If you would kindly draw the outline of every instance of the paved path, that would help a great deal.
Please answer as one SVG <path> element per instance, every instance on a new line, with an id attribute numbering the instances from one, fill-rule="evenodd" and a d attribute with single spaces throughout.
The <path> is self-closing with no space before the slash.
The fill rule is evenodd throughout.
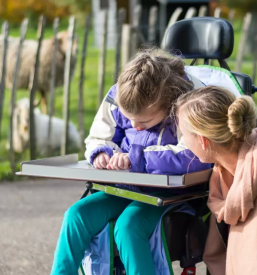
<path id="1" fill-rule="evenodd" d="M 80 182 L 62 181 L 58 180 L 52 181 L 37 180 L 33 181 L 12 183 L 0 183 L 0 275 L 49 275 L 56 243 L 60 228 L 64 211 L 72 204 L 79 199 L 84 190 L 84 184 Z M 205 270 L 204 265 L 200 263 L 197 275 L 205 275 Z M 175 262 L 174 267 L 175 275 L 179 275 L 182 271 Z"/>

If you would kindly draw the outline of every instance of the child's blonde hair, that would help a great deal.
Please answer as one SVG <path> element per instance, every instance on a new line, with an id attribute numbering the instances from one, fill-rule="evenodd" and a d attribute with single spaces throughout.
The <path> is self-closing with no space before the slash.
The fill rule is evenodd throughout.
<path id="1" fill-rule="evenodd" d="M 179 98 L 176 104 L 176 110 L 182 112 L 189 132 L 206 137 L 210 140 L 222 146 L 232 146 L 236 140 L 241 142 L 245 140 L 256 126 L 256 107 L 251 97 L 249 96 L 244 96 L 237 98 L 229 91 L 219 87 L 212 86 L 208 86 L 193 91 Z"/>
<path id="2" fill-rule="evenodd" d="M 159 107 L 169 115 L 170 109 L 175 100 L 182 94 L 185 93 L 193 88 L 192 82 L 185 78 L 184 63 L 182 59 L 178 57 L 172 57 L 167 53 L 159 49 L 153 49 L 140 52 L 135 56 L 135 58 L 128 63 L 119 77 L 117 85 L 117 92 L 116 99 L 119 106 L 129 113 L 133 114 L 137 114 L 141 112 L 146 108 L 155 105 Z"/>

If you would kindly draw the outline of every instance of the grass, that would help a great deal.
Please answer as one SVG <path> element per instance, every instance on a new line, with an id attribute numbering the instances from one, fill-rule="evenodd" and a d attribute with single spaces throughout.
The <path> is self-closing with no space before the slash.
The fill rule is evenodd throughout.
<path id="1" fill-rule="evenodd" d="M 85 78 L 83 96 L 84 94 L 85 118 L 84 116 L 85 134 L 87 136 L 94 117 L 97 111 L 98 95 L 98 67 L 99 51 L 93 47 L 93 35 L 91 30 L 89 38 L 85 71 Z M 1 134 L 0 147 L 0 180 L 10 180 L 14 179 L 10 172 L 9 156 L 8 151 L 5 147 L 8 138 L 9 116 L 10 90 L 5 90 L 5 96 Z M 70 120 L 78 127 L 78 93 L 80 69 L 81 52 L 83 37 L 83 28 L 78 28 L 77 32 L 79 39 L 79 55 L 75 73 L 71 85 L 70 110 Z M 106 64 L 105 87 L 104 93 L 107 93 L 109 89 L 113 84 L 114 66 L 115 54 L 113 50 L 108 50 L 107 53 Z M 55 116 L 62 117 L 63 95 L 63 88 L 56 89 L 55 106 Z M 240 21 L 237 20 L 235 30 L 235 47 L 229 62 L 232 71 L 235 67 L 235 61 L 239 38 L 240 38 Z M 252 65 L 251 56 L 247 56 L 241 71 L 251 76 L 252 72 Z M 21 155 L 16 155 L 17 163 L 17 170 L 19 170 L 19 162 L 22 161 L 29 160 L 29 154 L 27 150 Z M 17 100 L 24 97 L 29 97 L 29 92 L 25 90 L 17 90 Z M 36 30 L 32 29 L 28 29 L 27 36 L 28 39 L 36 39 Z M 19 29 L 15 28 L 10 28 L 10 36 L 19 36 Z M 45 31 L 45 38 L 48 38 L 52 36 L 52 29 L 48 27 Z M 257 104 L 257 95 L 255 95 L 255 101 Z M 80 158 L 82 158 L 83 154 L 80 154 Z M 255 83 L 257 83 L 257 79 L 255 79 Z"/>

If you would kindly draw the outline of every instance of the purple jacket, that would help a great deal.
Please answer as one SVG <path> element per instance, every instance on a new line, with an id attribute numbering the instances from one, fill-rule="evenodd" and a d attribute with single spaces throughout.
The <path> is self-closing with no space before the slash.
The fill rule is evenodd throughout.
<path id="1" fill-rule="evenodd" d="M 201 163 L 197 157 L 189 150 L 185 146 L 183 142 L 183 138 L 176 128 L 174 124 L 167 125 L 163 129 L 160 124 L 144 131 L 138 131 L 131 126 L 130 120 L 123 116 L 115 102 L 116 84 L 110 90 L 104 100 L 93 122 L 89 135 L 85 141 L 87 149 L 85 153 L 86 158 L 93 164 L 94 158 L 101 152 L 106 152 L 111 158 L 114 152 L 122 152 L 127 153 L 131 162 L 131 172 L 136 172 L 158 174 L 164 174 L 175 175 L 202 170 L 210 168 L 210 164 Z"/>

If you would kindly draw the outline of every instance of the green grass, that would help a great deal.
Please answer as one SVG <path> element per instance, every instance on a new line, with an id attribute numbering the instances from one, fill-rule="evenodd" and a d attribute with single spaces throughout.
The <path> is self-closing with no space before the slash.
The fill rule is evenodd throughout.
<path id="1" fill-rule="evenodd" d="M 84 116 L 85 131 L 85 135 L 88 136 L 89 129 L 97 109 L 98 99 L 98 65 L 99 51 L 93 47 L 93 35 L 90 31 L 85 70 L 84 94 L 85 118 Z M 9 118 L 10 90 L 5 90 L 5 97 L 3 113 L 3 119 L 1 132 L 0 149 L 0 180 L 11 180 L 14 178 L 10 172 L 9 157 L 8 150 L 6 150 L 5 146 L 8 136 Z M 77 32 L 79 39 L 79 53 L 76 71 L 71 84 L 70 111 L 70 119 L 78 127 L 78 97 L 79 79 L 80 71 L 81 51 L 83 39 L 83 30 L 81 27 Z M 105 93 L 107 93 L 109 89 L 113 84 L 114 66 L 115 55 L 113 50 L 108 50 L 107 55 L 106 64 L 105 87 Z M 63 95 L 63 88 L 56 89 L 55 106 L 55 116 L 62 117 Z M 241 26 L 240 21 L 236 22 L 235 35 L 235 49 L 230 59 L 229 64 L 233 70 L 235 66 L 235 61 Z M 247 61 L 243 63 L 242 72 L 251 75 L 252 73 L 252 67 L 251 56 L 247 56 Z M 17 171 L 19 168 L 19 162 L 22 161 L 29 160 L 29 152 L 27 151 L 20 155 L 16 155 L 17 165 Z M 17 90 L 17 99 L 24 97 L 29 97 L 29 92 L 25 90 Z M 28 39 L 36 39 L 36 30 L 32 29 L 28 29 L 27 36 Z M 10 36 L 19 36 L 19 29 L 14 29 L 10 28 Z M 45 38 L 52 37 L 52 29 L 49 28 L 45 30 Z M 255 101 L 257 104 L 257 95 L 255 95 Z M 80 154 L 80 158 L 83 158 L 82 154 Z M 255 79 L 255 83 L 257 83 L 257 79 Z"/>

